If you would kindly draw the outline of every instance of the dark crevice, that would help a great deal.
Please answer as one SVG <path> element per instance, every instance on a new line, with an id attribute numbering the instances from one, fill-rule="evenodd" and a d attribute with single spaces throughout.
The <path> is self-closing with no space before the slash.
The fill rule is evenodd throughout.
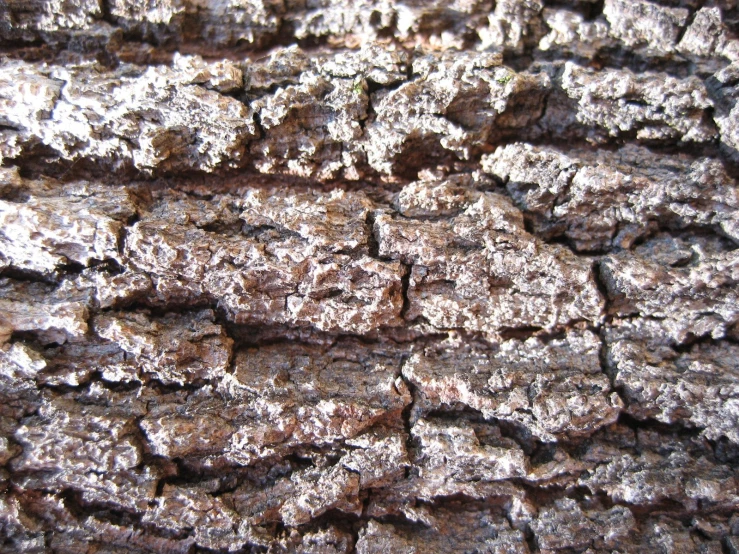
<path id="1" fill-rule="evenodd" d="M 401 278 L 401 292 L 403 300 L 400 316 L 402 319 L 407 320 L 407 316 L 411 308 L 411 301 L 409 296 L 410 278 L 412 271 L 412 266 L 405 266 L 403 274 Z"/>
<path id="2" fill-rule="evenodd" d="M 405 362 L 405 356 L 402 360 L 400 365 L 401 369 L 399 376 L 407 388 L 411 396 L 411 401 L 402 411 L 402 421 L 406 436 L 406 448 L 411 453 L 414 447 L 411 431 L 413 426 L 413 414 L 418 392 L 414 383 L 405 377 L 402 373 L 402 367 Z M 411 465 L 405 470 L 405 477 L 408 478 L 411 470 Z"/>
<path id="3" fill-rule="evenodd" d="M 111 0 L 98 0 L 98 4 L 100 8 L 101 12 L 101 19 L 106 22 L 115 27 L 117 26 L 117 22 L 112 13 L 111 4 Z"/>
<path id="4" fill-rule="evenodd" d="M 53 286 L 58 286 L 61 282 L 60 275 L 57 273 L 44 273 L 31 270 L 23 269 L 12 266 L 8 266 L 0 270 L 0 276 L 10 279 L 17 282 L 26 283 L 38 283 Z"/>
<path id="5" fill-rule="evenodd" d="M 661 434 L 689 438 L 702 436 L 703 428 L 690 427 L 677 423 L 669 424 L 658 421 L 654 419 L 639 419 L 623 411 L 619 416 L 618 423 L 626 426 L 636 431 L 640 429 L 655 431 Z"/>
<path id="6" fill-rule="evenodd" d="M 132 526 L 137 527 L 141 524 L 142 514 L 132 511 L 125 511 L 102 504 L 92 503 L 88 503 L 83 500 L 81 491 L 70 489 L 64 489 L 59 495 L 63 501 L 65 506 L 72 514 L 81 519 L 91 516 L 96 519 L 104 521 L 120 526 Z"/>
<path id="7" fill-rule="evenodd" d="M 678 33 L 675 40 L 675 45 L 679 44 L 682 40 L 685 34 L 693 23 L 695 19 L 696 13 L 697 15 L 697 10 L 692 10 L 688 17 L 684 25 L 679 28 Z"/>
<path id="8" fill-rule="evenodd" d="M 592 273 L 593 279 L 598 289 L 598 290 L 604 301 L 604 313 L 609 315 L 609 304 L 611 296 L 606 283 L 601 272 L 600 265 L 600 259 L 593 264 Z"/>
<path id="9" fill-rule="evenodd" d="M 712 346 L 716 346 L 725 341 L 713 338 L 707 331 L 705 334 L 698 335 L 692 332 L 688 332 L 685 337 L 681 341 L 680 343 L 672 345 L 672 349 L 677 353 L 684 354 L 692 352 L 696 347 L 701 345 Z"/>
<path id="10" fill-rule="evenodd" d="M 545 0 L 544 4 L 547 8 L 564 9 L 577 12 L 583 16 L 588 21 L 592 21 L 603 14 L 604 0 L 575 0 L 574 2 L 571 0 Z"/>

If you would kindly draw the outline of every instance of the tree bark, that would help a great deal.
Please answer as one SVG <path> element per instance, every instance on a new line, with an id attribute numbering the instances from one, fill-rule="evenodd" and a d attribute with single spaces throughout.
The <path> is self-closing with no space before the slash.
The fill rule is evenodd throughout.
<path id="1" fill-rule="evenodd" d="M 704 3 L 691 0 L 531 0 L 298 2 L 294 0 L 0 0 L 0 426 L 0 550 L 10 552 L 239 552 L 362 553 L 532 552 L 551 553 L 739 552 L 739 154 L 739 10 L 733 0 Z"/>

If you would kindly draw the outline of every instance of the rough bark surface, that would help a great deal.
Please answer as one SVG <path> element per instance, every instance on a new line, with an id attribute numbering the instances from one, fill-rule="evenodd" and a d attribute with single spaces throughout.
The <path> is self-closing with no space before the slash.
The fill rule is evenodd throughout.
<path id="1" fill-rule="evenodd" d="M 0 0 L 0 552 L 77 553 L 558 553 L 739 553 L 739 8 L 734 0 L 395 0 Z"/>

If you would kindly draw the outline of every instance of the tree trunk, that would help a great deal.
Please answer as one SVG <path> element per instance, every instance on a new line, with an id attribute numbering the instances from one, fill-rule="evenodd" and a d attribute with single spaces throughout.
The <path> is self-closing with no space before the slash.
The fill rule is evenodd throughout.
<path id="1" fill-rule="evenodd" d="M 739 103 L 739 12 L 733 0 L 704 4 L 690 0 L 531 0 L 299 2 L 295 0 L 0 0 L 0 397 L 0 552 L 147 552 L 446 553 L 457 552 L 739 552 L 739 355 Z"/>

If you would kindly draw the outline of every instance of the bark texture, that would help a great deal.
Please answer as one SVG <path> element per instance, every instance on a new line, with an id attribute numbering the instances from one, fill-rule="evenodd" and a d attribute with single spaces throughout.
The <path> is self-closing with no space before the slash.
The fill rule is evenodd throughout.
<path id="1" fill-rule="evenodd" d="M 71 553 L 352 553 L 739 553 L 739 39 L 739 9 L 733 0 L 429 0 L 0 0 L 0 552 Z"/>

